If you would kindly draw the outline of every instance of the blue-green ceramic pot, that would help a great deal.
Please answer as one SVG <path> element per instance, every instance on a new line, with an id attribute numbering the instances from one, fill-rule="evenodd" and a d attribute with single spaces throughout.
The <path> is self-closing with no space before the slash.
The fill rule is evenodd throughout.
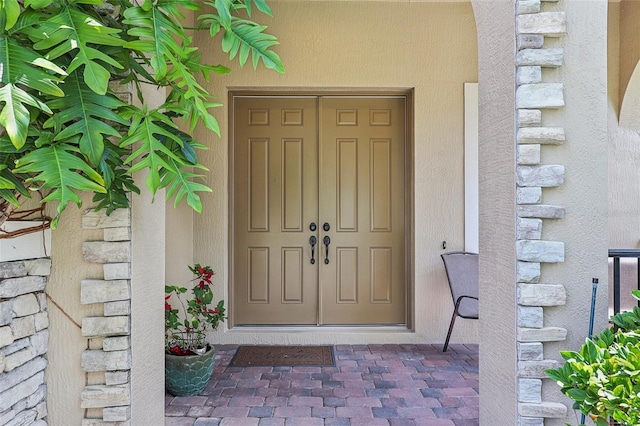
<path id="1" fill-rule="evenodd" d="M 190 396 L 200 394 L 206 386 L 212 375 L 215 361 L 213 346 L 209 346 L 208 351 L 201 355 L 178 356 L 165 353 L 165 385 L 167 390 L 174 396 Z"/>

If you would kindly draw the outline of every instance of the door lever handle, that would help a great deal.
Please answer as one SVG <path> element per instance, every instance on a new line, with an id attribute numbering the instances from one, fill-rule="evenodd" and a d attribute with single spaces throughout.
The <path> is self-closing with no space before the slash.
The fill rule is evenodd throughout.
<path id="1" fill-rule="evenodd" d="M 323 239 L 323 244 L 324 242 L 326 252 L 324 262 L 325 264 L 329 264 L 329 246 L 331 242 L 331 240 L 329 236 L 325 236 Z"/>
<path id="2" fill-rule="evenodd" d="M 317 239 L 316 236 L 312 236 L 309 238 L 309 242 L 311 246 L 311 258 L 310 262 L 312 265 L 315 264 L 316 260 L 315 259 L 315 247 L 317 243 Z"/>

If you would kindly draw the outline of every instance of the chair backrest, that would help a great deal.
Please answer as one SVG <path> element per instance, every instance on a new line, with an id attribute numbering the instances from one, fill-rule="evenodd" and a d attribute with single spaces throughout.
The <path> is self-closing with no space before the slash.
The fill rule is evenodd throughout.
<path id="1" fill-rule="evenodd" d="M 478 254 L 467 252 L 450 252 L 441 255 L 444 263 L 453 300 L 454 305 L 459 297 L 464 296 L 470 296 L 478 299 L 479 274 L 478 267 Z M 469 299 L 465 298 L 460 305 L 458 314 L 463 317 L 478 317 L 478 304 L 477 300 Z"/>

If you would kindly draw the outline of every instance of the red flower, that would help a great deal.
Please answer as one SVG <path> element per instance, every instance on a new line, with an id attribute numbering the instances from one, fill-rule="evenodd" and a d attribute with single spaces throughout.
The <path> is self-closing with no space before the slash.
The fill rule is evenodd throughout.
<path id="1" fill-rule="evenodd" d="M 218 309 L 216 308 L 214 309 L 209 309 L 208 312 L 212 314 L 216 314 L 218 313 Z"/>
<path id="2" fill-rule="evenodd" d="M 165 300 L 169 300 L 171 296 L 171 294 L 170 294 L 166 296 L 165 295 Z"/>
<path id="3" fill-rule="evenodd" d="M 196 298 L 196 303 L 201 304 L 202 303 L 202 299 Z"/>
<path id="4" fill-rule="evenodd" d="M 165 303 L 165 310 L 171 310 L 172 308 L 170 304 L 166 302 Z"/>
<path id="5" fill-rule="evenodd" d="M 200 289 L 204 289 L 205 288 L 205 284 L 204 281 L 200 281 L 198 285 L 199 285 Z"/>

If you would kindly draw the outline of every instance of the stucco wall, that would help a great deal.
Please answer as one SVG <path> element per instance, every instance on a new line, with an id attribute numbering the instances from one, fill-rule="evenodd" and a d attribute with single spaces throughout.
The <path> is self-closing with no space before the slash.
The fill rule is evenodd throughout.
<path id="1" fill-rule="evenodd" d="M 563 283 L 567 293 L 567 303 L 563 306 L 545 309 L 545 325 L 555 325 L 567 328 L 567 341 L 545 344 L 545 357 L 560 359 L 559 350 L 577 349 L 587 338 L 591 297 L 592 278 L 599 278 L 595 331 L 606 327 L 607 285 L 608 215 L 607 181 L 608 177 L 607 152 L 608 147 L 607 130 L 607 1 L 564 0 L 568 35 L 558 40 L 558 47 L 564 47 L 564 65 L 557 71 L 547 71 L 548 81 L 558 80 L 564 83 L 565 107 L 547 115 L 548 123 L 565 127 L 567 141 L 556 149 L 543 151 L 543 163 L 564 164 L 566 172 L 564 185 L 544 192 L 545 203 L 565 206 L 566 218 L 545 223 L 543 239 L 565 241 L 565 262 L 543 266 L 541 283 Z M 543 385 L 543 400 L 556 400 L 560 398 L 557 385 L 548 379 Z M 575 422 L 575 415 L 570 408 L 567 419 L 549 421 L 544 424 L 559 425 L 568 421 Z"/>
<path id="2" fill-rule="evenodd" d="M 341 333 L 323 331 L 311 333 L 254 333 L 235 330 L 215 336 L 216 342 L 280 342 L 284 339 L 298 343 L 315 342 L 443 342 L 453 306 L 440 257 L 442 240 L 447 240 L 447 250 L 461 250 L 464 246 L 463 169 L 463 83 L 477 80 L 477 48 L 475 23 L 470 3 L 299 2 L 276 1 L 271 3 L 275 18 L 266 23 L 282 44 L 277 49 L 287 69 L 284 75 L 262 70 L 256 72 L 249 66 L 241 70 L 234 65 L 230 76 L 216 77 L 208 87 L 225 103 L 228 87 L 277 88 L 415 88 L 415 147 L 412 155 L 415 168 L 415 255 L 416 333 Z M 196 136 L 212 147 L 203 158 L 210 170 L 207 181 L 214 193 L 203 197 L 204 213 L 195 217 L 194 254 L 196 261 L 210 263 L 218 273 L 216 283 L 228 301 L 228 184 L 228 110 L 226 106 L 217 110 L 222 132 L 222 138 L 199 130 Z M 461 320 L 456 326 L 452 342 L 477 342 L 477 321 Z M 225 63 L 217 52 L 212 60 Z M 210 42 L 200 36 L 203 44 Z"/>
<path id="3" fill-rule="evenodd" d="M 516 383 L 515 288 L 516 276 L 515 243 L 515 70 L 514 54 L 515 40 L 514 14 L 515 6 L 512 2 L 496 2 L 474 1 L 473 5 L 480 37 L 478 42 L 479 56 L 479 96 L 481 108 L 479 115 L 480 235 L 480 314 L 482 318 L 480 332 L 480 348 L 489 348 L 491 356 L 484 356 L 485 352 L 481 352 L 480 363 L 480 380 L 482 387 L 480 409 L 480 424 L 516 425 Z"/>
<path id="4" fill-rule="evenodd" d="M 50 343 L 48 355 L 48 367 L 46 371 L 46 380 L 48 388 L 47 402 L 49 409 L 48 419 L 51 425 L 66 424 L 72 419 L 75 424 L 80 424 L 84 410 L 80 408 L 80 395 L 88 379 L 81 367 L 81 357 L 83 350 L 87 349 L 87 339 L 82 337 L 80 326 L 83 317 L 101 315 L 99 308 L 94 305 L 80 305 L 80 285 L 82 279 L 102 277 L 101 265 L 85 263 L 82 253 L 82 242 L 89 240 L 97 240 L 101 238 L 101 230 L 82 230 L 81 223 L 82 210 L 71 204 L 66 210 L 58 228 L 52 231 L 52 269 L 46 292 L 51 298 L 49 305 L 50 329 Z M 85 205 L 90 204 L 90 197 L 86 196 L 82 198 Z"/>
<path id="5" fill-rule="evenodd" d="M 131 414 L 134 424 L 161 425 L 164 421 L 164 310 L 159 302 L 164 298 L 165 268 L 165 235 L 163 231 L 165 227 L 165 206 L 162 202 L 164 190 L 158 196 L 158 202 L 151 204 L 151 196 L 146 192 L 133 199 L 131 213 L 132 217 L 131 308 L 131 343 L 132 357 L 131 380 Z M 139 174 L 135 177 L 139 185 L 144 182 L 145 174 Z"/>

